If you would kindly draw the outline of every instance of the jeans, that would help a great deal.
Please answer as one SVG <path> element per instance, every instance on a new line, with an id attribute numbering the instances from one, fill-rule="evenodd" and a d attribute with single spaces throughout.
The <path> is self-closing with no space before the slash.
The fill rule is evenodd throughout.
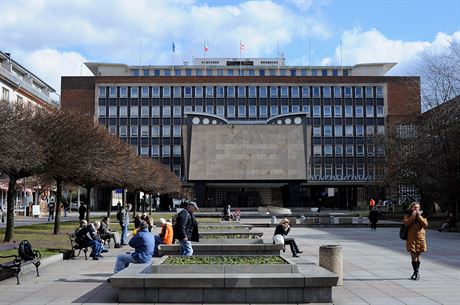
<path id="1" fill-rule="evenodd" d="M 92 252 L 90 256 L 94 256 L 96 257 L 101 254 L 101 252 L 103 248 L 102 243 L 97 240 L 91 240 L 89 243 L 92 249 Z"/>
<path id="2" fill-rule="evenodd" d="M 154 256 L 158 256 L 158 247 L 160 244 L 164 244 L 161 237 L 159 235 L 155 235 L 154 237 L 155 241 L 154 252 Z"/>
<path id="3" fill-rule="evenodd" d="M 114 269 L 114 273 L 117 273 L 122 270 L 128 267 L 130 263 L 137 263 L 137 261 L 133 258 L 131 254 L 126 253 L 122 253 L 117 256 L 117 258 Z"/>
<path id="4" fill-rule="evenodd" d="M 193 249 L 190 241 L 188 240 L 181 240 L 179 241 L 180 245 L 180 255 L 185 256 L 192 256 L 193 254 Z"/>
<path id="5" fill-rule="evenodd" d="M 121 237 L 121 243 L 122 245 L 126 245 L 127 244 L 127 240 L 125 239 L 127 239 L 128 227 L 127 225 L 122 225 L 121 228 L 122 232 Z"/>

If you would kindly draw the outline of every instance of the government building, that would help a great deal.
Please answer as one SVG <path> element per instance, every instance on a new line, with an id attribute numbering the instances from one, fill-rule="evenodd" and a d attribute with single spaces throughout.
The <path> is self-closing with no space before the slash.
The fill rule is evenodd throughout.
<path id="1" fill-rule="evenodd" d="M 378 140 L 389 126 L 420 114 L 420 83 L 418 77 L 384 76 L 396 64 L 390 63 L 375 63 L 350 66 L 286 66 L 284 58 L 195 58 L 192 64 L 169 66 L 130 66 L 123 64 L 99 63 L 85 63 L 94 76 L 62 77 L 61 88 L 61 103 L 63 109 L 92 116 L 112 134 L 129 143 L 139 155 L 156 159 L 171 169 L 182 181 L 184 188 L 191 188 L 200 205 L 206 207 L 218 207 L 228 204 L 237 207 L 253 207 L 271 205 L 290 207 L 305 207 L 352 208 L 366 205 L 374 185 L 378 182 L 385 150 Z"/>

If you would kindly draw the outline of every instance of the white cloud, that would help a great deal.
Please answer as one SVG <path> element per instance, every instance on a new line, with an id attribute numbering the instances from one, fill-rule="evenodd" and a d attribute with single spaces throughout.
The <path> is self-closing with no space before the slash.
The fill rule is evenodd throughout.
<path id="1" fill-rule="evenodd" d="M 322 59 L 322 63 L 336 65 L 340 65 L 341 61 L 345 65 L 353 65 L 363 63 L 390 62 L 399 63 L 388 73 L 392 75 L 403 75 L 416 73 L 416 67 L 420 54 L 424 52 L 429 52 L 440 53 L 447 49 L 451 41 L 460 41 L 460 31 L 456 32 L 451 35 L 444 33 L 438 33 L 433 39 L 433 41 L 411 41 L 393 40 L 386 37 L 376 29 L 364 31 L 358 28 L 353 29 L 345 32 L 341 35 L 342 46 L 337 46 L 333 58 L 327 57 Z"/>

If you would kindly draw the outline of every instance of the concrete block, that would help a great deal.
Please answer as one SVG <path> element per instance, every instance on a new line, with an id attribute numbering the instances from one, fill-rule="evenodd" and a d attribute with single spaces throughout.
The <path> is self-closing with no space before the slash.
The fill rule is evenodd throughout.
<path id="1" fill-rule="evenodd" d="M 304 298 L 304 289 L 302 288 L 287 288 L 287 295 L 288 299 L 287 302 L 290 303 L 294 303 L 299 304 L 297 303 L 302 303 Z"/>
<path id="2" fill-rule="evenodd" d="M 163 303 L 204 303 L 203 288 L 165 288 L 163 289 L 159 289 L 158 302 Z M 179 285 L 176 287 L 180 287 Z"/>
<path id="3" fill-rule="evenodd" d="M 170 274 L 167 273 L 163 274 L 155 274 L 145 278 L 145 287 L 168 288 L 175 288 L 179 287 L 190 288 L 221 288 L 225 286 L 224 276 L 222 272 L 222 274 L 213 274 L 209 273 L 193 274 L 186 273 L 180 274 Z"/>
<path id="4" fill-rule="evenodd" d="M 248 273 L 291 273 L 292 271 L 291 265 L 287 264 L 280 264 L 278 265 L 225 265 L 224 270 L 225 273 L 233 273 L 237 274 Z"/>
<path id="5" fill-rule="evenodd" d="M 246 289 L 242 288 L 231 288 L 219 289 L 205 288 L 203 290 L 204 296 L 204 300 L 208 303 L 224 304 L 227 303 L 246 303 Z"/>
<path id="6" fill-rule="evenodd" d="M 157 288 L 145 288 L 145 302 L 150 303 L 156 303 L 158 302 L 159 294 L 159 289 Z"/>
<path id="7" fill-rule="evenodd" d="M 152 266 L 152 271 L 155 273 L 162 273 L 181 274 L 186 273 L 190 274 L 195 273 L 199 274 L 208 273 L 224 273 L 224 265 L 158 265 L 156 266 Z"/>
<path id="8" fill-rule="evenodd" d="M 292 273 L 254 273 L 234 274 L 230 274 L 226 273 L 225 276 L 225 287 L 236 288 L 240 288 L 273 287 L 304 287 L 304 276 L 300 274 Z"/>
<path id="9" fill-rule="evenodd" d="M 304 290 L 304 302 L 309 303 L 328 303 L 332 302 L 332 288 L 330 287 L 305 287 Z"/>
<path id="10" fill-rule="evenodd" d="M 287 303 L 288 301 L 287 293 L 288 289 L 286 288 L 252 288 L 246 290 L 246 303 Z"/>
<path id="11" fill-rule="evenodd" d="M 137 288 L 129 287 L 127 288 L 119 288 L 119 302 L 122 303 L 141 303 L 146 302 L 145 292 L 144 288 Z"/>

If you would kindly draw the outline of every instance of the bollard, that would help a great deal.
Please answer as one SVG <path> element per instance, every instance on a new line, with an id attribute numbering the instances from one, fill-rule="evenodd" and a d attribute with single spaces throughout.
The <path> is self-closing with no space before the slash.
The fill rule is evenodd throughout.
<path id="1" fill-rule="evenodd" d="M 276 216 L 272 216 L 271 219 L 271 224 L 277 224 L 277 221 Z"/>
<path id="2" fill-rule="evenodd" d="M 319 249 L 319 265 L 329 271 L 336 273 L 338 276 L 338 280 L 337 285 L 342 285 L 343 279 L 343 262 L 342 249 L 340 245 L 322 245 Z"/>
<path id="3" fill-rule="evenodd" d="M 329 216 L 329 224 L 334 224 L 334 216 Z"/>

